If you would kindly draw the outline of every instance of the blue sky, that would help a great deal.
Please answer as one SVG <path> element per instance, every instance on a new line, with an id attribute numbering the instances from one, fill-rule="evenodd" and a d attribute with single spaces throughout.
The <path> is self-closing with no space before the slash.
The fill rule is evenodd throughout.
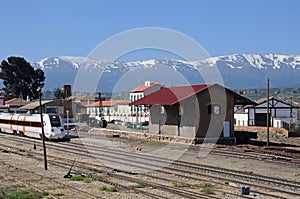
<path id="1" fill-rule="evenodd" d="M 265 54 L 272 53 L 300 55 L 300 1 L 296 0 L 209 0 L 205 1 L 197 0 L 178 1 L 172 0 L 133 0 L 129 1 L 115 0 L 104 1 L 98 0 L 77 1 L 65 0 L 54 0 L 48 1 L 28 0 L 24 1 L 10 0 L 0 2 L 0 23 L 1 27 L 0 42 L 0 59 L 3 60 L 12 55 L 21 56 L 32 62 L 50 56 L 68 55 L 73 56 L 87 56 L 90 51 L 100 43 L 114 34 L 134 28 L 149 27 L 159 27 L 172 29 L 183 33 L 195 40 L 204 47 L 211 56 L 227 55 L 238 53 L 252 53 Z"/>

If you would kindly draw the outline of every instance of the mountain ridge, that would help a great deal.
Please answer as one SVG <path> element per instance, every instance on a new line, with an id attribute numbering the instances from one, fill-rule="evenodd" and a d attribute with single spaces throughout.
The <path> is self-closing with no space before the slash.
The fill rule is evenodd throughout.
<path id="1" fill-rule="evenodd" d="M 300 87 L 299 79 L 300 75 L 300 55 L 290 55 L 268 54 L 264 55 L 254 54 L 233 54 L 233 55 L 210 57 L 203 60 L 189 61 L 174 59 L 154 59 L 130 61 L 114 61 L 89 59 L 84 57 L 61 56 L 53 57 L 48 57 L 33 63 L 33 67 L 43 69 L 46 76 L 46 88 L 51 89 L 59 87 L 64 84 L 73 84 L 77 73 L 82 66 L 86 69 L 102 70 L 104 75 L 104 80 L 108 80 L 112 84 L 128 72 L 135 70 L 158 70 L 160 66 L 166 66 L 171 70 L 179 72 L 192 84 L 196 84 L 205 83 L 199 75 L 195 75 L 197 71 L 209 71 L 210 69 L 217 68 L 223 78 L 224 86 L 231 88 L 260 88 L 265 86 L 266 79 L 270 77 L 274 87 Z M 101 90 L 110 90 L 114 88 L 108 86 L 102 86 Z"/>

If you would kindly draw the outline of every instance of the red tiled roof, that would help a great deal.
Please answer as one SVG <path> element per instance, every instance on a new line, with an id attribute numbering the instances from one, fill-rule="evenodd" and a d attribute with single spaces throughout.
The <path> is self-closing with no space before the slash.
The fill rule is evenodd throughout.
<path id="1" fill-rule="evenodd" d="M 151 82 L 150 85 L 142 85 L 130 91 L 131 93 L 138 92 L 142 92 L 149 88 L 150 88 L 156 85 L 157 85 L 161 84 L 157 82 Z"/>
<path id="2" fill-rule="evenodd" d="M 7 105 L 14 104 L 21 105 L 25 105 L 31 103 L 29 101 L 18 98 L 13 98 L 13 99 L 5 101 L 6 106 Z"/>
<path id="3" fill-rule="evenodd" d="M 145 97 L 131 103 L 131 105 L 152 105 L 156 104 L 165 105 L 172 105 L 181 101 L 193 95 L 202 91 L 211 86 L 211 84 L 205 84 L 201 85 L 182 86 L 174 87 L 165 87 Z"/>

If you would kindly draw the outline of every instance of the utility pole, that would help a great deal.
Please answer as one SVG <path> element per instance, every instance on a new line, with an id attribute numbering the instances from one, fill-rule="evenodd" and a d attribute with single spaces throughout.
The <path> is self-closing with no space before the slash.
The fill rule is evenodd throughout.
<path id="1" fill-rule="evenodd" d="M 47 165 L 46 147 L 45 144 L 45 135 L 43 125 L 44 127 L 43 122 L 43 111 L 41 99 L 42 99 L 42 92 L 40 88 L 39 90 L 39 97 L 40 113 L 41 124 L 42 136 L 43 147 L 44 157 L 44 166 L 45 170 L 48 170 Z"/>
<path id="2" fill-rule="evenodd" d="M 269 122 L 270 124 L 269 120 L 270 122 L 269 107 L 269 82 L 270 82 L 268 77 L 267 82 L 267 146 L 269 146 L 269 127 L 270 125 Z"/>

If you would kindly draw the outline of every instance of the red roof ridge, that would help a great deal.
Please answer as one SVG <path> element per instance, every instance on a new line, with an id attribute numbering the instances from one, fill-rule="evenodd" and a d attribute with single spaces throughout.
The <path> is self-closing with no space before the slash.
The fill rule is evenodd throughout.
<path id="1" fill-rule="evenodd" d="M 151 105 L 156 104 L 168 105 L 172 105 L 181 101 L 213 85 L 214 84 L 201 84 L 199 85 L 178 86 L 168 87 L 164 87 L 157 91 L 153 93 L 152 93 L 145 97 L 131 103 L 131 105 L 138 105 L 147 104 Z"/>

